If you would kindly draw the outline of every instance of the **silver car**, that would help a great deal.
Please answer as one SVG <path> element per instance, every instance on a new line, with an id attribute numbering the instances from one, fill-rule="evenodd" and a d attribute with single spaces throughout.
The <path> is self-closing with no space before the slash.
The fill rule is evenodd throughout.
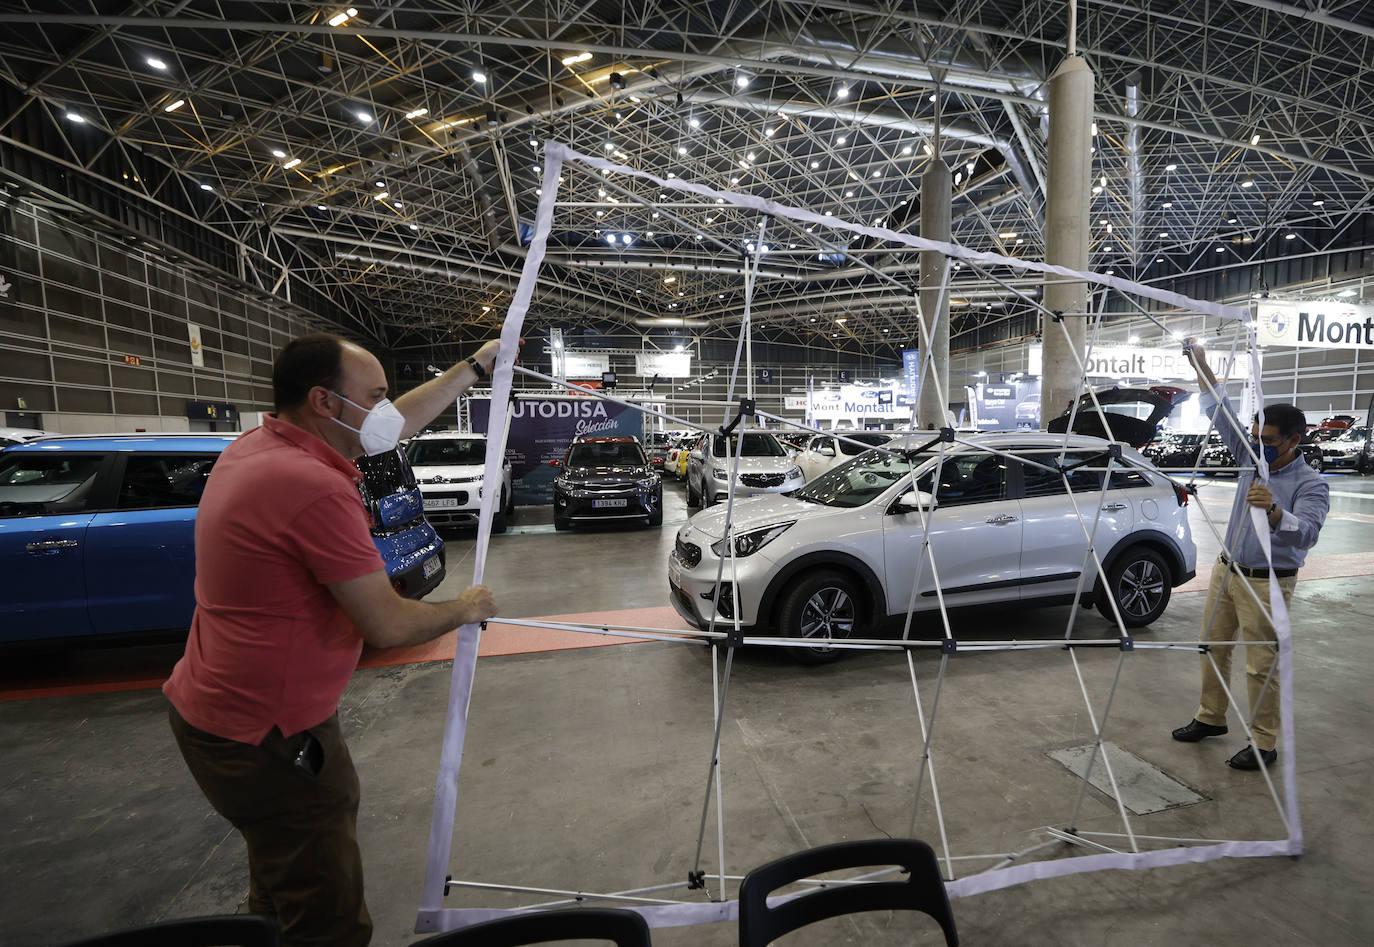
<path id="1" fill-rule="evenodd" d="M 748 629 L 796 638 L 868 637 L 890 618 L 937 609 L 936 577 L 923 553 L 922 508 L 929 512 L 930 540 L 944 602 L 950 607 L 995 603 L 1059 604 L 1073 601 L 1088 546 L 1083 529 L 1096 519 L 1095 546 L 1109 576 L 1105 587 L 1090 564 L 1083 601 L 1111 617 L 1110 592 L 1127 627 L 1146 626 L 1163 614 L 1173 588 L 1194 576 L 1197 557 L 1186 514 L 1188 494 L 1123 444 L 1104 495 L 1102 488 L 1109 442 L 1088 436 L 1011 432 L 971 436 L 966 444 L 948 444 L 942 464 L 925 435 L 904 436 L 826 472 L 789 497 L 758 498 L 735 505 L 732 564 L 728 559 L 724 510 L 702 511 L 679 530 L 668 564 L 670 599 L 679 613 L 696 627 L 707 627 L 714 607 L 719 622 L 731 622 L 737 612 Z M 833 648 L 794 648 L 799 659 L 814 663 L 834 657 Z M 1065 491 L 1061 475 L 1033 464 L 1054 467 L 1063 449 L 1066 463 L 1073 498 Z M 717 565 L 726 555 L 721 590 L 716 591 Z"/>
<path id="2" fill-rule="evenodd" d="M 804 484 L 804 478 L 800 469 L 774 435 L 764 432 L 748 432 L 727 437 L 720 435 L 704 436 L 689 454 L 687 472 L 687 506 L 710 506 L 725 499 L 730 488 L 730 472 L 738 454 L 738 474 L 735 485 L 735 496 L 739 498 L 770 494 L 794 492 Z"/>

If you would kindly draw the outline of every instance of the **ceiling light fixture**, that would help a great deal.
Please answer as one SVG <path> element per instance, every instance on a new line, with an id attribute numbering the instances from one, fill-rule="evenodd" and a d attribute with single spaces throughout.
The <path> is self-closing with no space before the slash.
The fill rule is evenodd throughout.
<path id="1" fill-rule="evenodd" d="M 1177 168 L 1177 163 L 1169 163 L 1165 165 L 1165 170 L 1169 172 L 1175 171 Z"/>
<path id="2" fill-rule="evenodd" d="M 389 192 L 383 191 L 373 196 L 375 200 L 383 200 L 389 197 Z"/>
<path id="3" fill-rule="evenodd" d="M 561 59 L 561 63 L 566 67 L 570 67 L 590 60 L 593 55 L 589 52 L 581 52 Z"/>
<path id="4" fill-rule="evenodd" d="M 372 115 L 365 111 L 360 111 L 355 112 L 356 117 L 362 124 L 369 124 L 374 120 Z"/>
<path id="5" fill-rule="evenodd" d="M 849 98 L 849 90 L 847 84 L 841 84 L 836 91 L 836 97 L 841 100 Z"/>
<path id="6" fill-rule="evenodd" d="M 1285 235 L 1285 240 L 1291 240 L 1296 239 L 1297 235 L 1296 233 L 1289 233 Z"/>
<path id="7" fill-rule="evenodd" d="M 85 118 L 78 113 L 72 112 L 64 112 L 64 116 L 67 120 L 77 124 L 81 124 L 85 123 Z"/>
<path id="8" fill-rule="evenodd" d="M 163 111 L 169 113 L 175 111 L 185 105 L 185 99 L 178 99 L 164 107 Z"/>
<path id="9" fill-rule="evenodd" d="M 1253 146 L 1260 144 L 1261 137 L 1259 133 L 1256 133 L 1251 136 L 1250 141 L 1250 145 Z"/>
<path id="10" fill-rule="evenodd" d="M 328 19 L 329 25 L 337 27 L 343 25 L 348 19 L 358 16 L 358 11 L 354 8 L 350 7 L 343 11 L 338 12 Z"/>
<path id="11" fill-rule="evenodd" d="M 751 81 L 749 76 L 742 72 L 738 72 L 735 79 L 735 84 L 738 88 L 743 89 L 748 87 Z"/>
<path id="12" fill-rule="evenodd" d="M 168 67 L 167 63 L 162 59 L 155 57 L 146 57 L 145 62 L 151 67 L 161 71 L 166 71 Z"/>
<path id="13" fill-rule="evenodd" d="M 409 112 L 404 116 L 408 119 L 415 119 L 427 115 L 429 111 L 427 107 L 420 107 Z M 536 143 L 532 138 L 532 144 Z"/>
<path id="14" fill-rule="evenodd" d="M 213 191 L 213 186 L 207 183 L 200 184 L 200 189 L 207 191 Z"/>
<path id="15" fill-rule="evenodd" d="M 485 84 L 487 81 L 487 76 L 485 72 L 481 70 L 474 70 L 471 75 L 473 81 L 479 84 Z"/>
<path id="16" fill-rule="evenodd" d="M 1312 206 L 1316 207 L 1320 207 L 1324 205 L 1325 201 L 1322 199 L 1317 199 L 1312 201 Z"/>
<path id="17" fill-rule="evenodd" d="M 302 163 L 302 159 L 298 158 L 294 158 L 284 163 L 283 168 L 287 170 L 293 169 Z"/>

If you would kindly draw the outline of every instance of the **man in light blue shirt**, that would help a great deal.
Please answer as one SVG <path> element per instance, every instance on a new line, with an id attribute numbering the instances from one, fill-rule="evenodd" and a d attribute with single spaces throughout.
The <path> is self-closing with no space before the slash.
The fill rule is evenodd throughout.
<path id="1" fill-rule="evenodd" d="M 1240 633 L 1246 644 L 1246 670 L 1254 746 L 1246 746 L 1227 761 L 1231 767 L 1250 771 L 1275 763 L 1279 721 L 1279 684 L 1273 668 L 1277 650 L 1275 632 L 1268 615 L 1270 568 L 1248 510 L 1253 506 L 1266 512 L 1274 573 L 1287 607 L 1308 550 L 1316 543 L 1329 508 L 1329 488 L 1324 479 L 1304 462 L 1298 445 L 1306 429 L 1305 415 L 1293 405 L 1277 404 L 1264 407 L 1262 427 L 1257 416 L 1248 439 L 1209 366 L 1203 348 L 1190 337 L 1184 349 L 1198 373 L 1202 406 L 1239 467 L 1237 491 L 1224 540 L 1225 550 L 1213 570 L 1204 612 L 1203 641 L 1230 642 Z M 1218 644 L 1202 655 L 1202 696 L 1193 721 L 1173 731 L 1173 739 L 1189 743 L 1227 733 L 1226 718 L 1229 703 L 1221 681 L 1229 681 L 1233 645 Z M 1255 455 L 1269 466 L 1268 486 L 1256 479 Z"/>

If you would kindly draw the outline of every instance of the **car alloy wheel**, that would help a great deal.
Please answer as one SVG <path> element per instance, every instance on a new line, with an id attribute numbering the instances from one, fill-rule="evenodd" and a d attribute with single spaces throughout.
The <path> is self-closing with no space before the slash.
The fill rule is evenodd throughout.
<path id="1" fill-rule="evenodd" d="M 782 635 L 795 639 L 818 638 L 842 639 L 853 636 L 860 618 L 860 605 L 852 580 L 837 571 L 821 570 L 804 576 L 789 588 L 783 600 L 779 622 Z M 820 664 L 835 660 L 844 652 L 826 645 L 789 648 L 795 658 L 805 664 Z"/>
<path id="2" fill-rule="evenodd" d="M 1135 547 L 1122 554 L 1109 570 L 1109 586 L 1116 601 L 1124 625 L 1128 628 L 1142 627 L 1150 624 L 1162 614 L 1171 596 L 1172 582 L 1169 567 L 1157 553 L 1145 547 Z M 1098 603 L 1099 612 L 1110 621 L 1115 621 L 1110 604 L 1103 596 Z"/>

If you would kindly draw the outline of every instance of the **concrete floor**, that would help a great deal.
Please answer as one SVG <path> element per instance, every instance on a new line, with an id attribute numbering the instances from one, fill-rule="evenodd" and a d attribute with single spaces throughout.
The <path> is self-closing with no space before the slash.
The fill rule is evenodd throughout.
<path id="1" fill-rule="evenodd" d="M 711 660 L 699 646 L 647 643 L 481 659 L 478 665 L 451 870 L 466 880 L 603 891 L 679 881 L 693 865 L 711 737 Z M 953 902 L 964 944 L 1367 944 L 1374 940 L 1374 748 L 1374 704 L 1366 669 L 1374 664 L 1374 606 L 1364 597 L 1374 565 L 1374 479 L 1330 474 L 1334 512 L 1312 557 L 1341 556 L 1347 577 L 1301 580 L 1295 606 L 1299 789 L 1307 844 L 1302 857 L 1226 860 L 1196 866 L 1064 877 Z M 0 944 L 24 947 L 165 918 L 240 910 L 248 888 L 243 843 L 199 796 L 167 733 L 164 699 L 153 689 L 0 702 Z M 771 648 L 736 657 L 722 748 L 728 874 L 736 874 L 787 851 L 835 840 L 908 834 L 919 742 L 905 660 L 894 654 L 859 654 L 823 668 L 805 669 Z M 951 847 L 957 854 L 1014 851 L 1042 839 L 1041 826 L 1065 825 L 1081 782 L 1046 754 L 1087 740 L 1091 732 L 1067 656 L 1053 651 L 960 655 L 953 660 L 942 691 L 934 755 Z M 439 662 L 358 671 L 340 710 L 363 786 L 360 831 L 378 946 L 412 943 L 451 665 Z M 1260 776 L 1227 768 L 1237 736 L 1182 746 L 1168 737 L 1194 710 L 1199 674 L 1194 656 L 1139 651 L 1128 658 L 1106 736 L 1206 797 L 1202 803 L 1131 820 L 1137 833 L 1245 839 L 1283 835 Z M 664 561 L 684 511 L 679 487 L 670 486 L 665 529 L 552 534 L 539 510 L 521 511 L 516 532 L 493 541 L 487 575 L 506 617 L 665 605 Z M 879 914 L 830 921 L 794 935 L 789 944 L 938 944 L 933 923 L 919 916 Z M 180 647 L 158 646 L 5 662 L 0 684 L 85 675 L 92 666 L 170 666 Z M 953 616 L 960 638 L 1061 635 L 1068 609 L 992 608 Z M 1197 632 L 1204 594 L 1184 591 L 1147 637 L 1185 639 Z M 734 945 L 733 923 L 654 931 L 655 945 Z M 443 596 L 458 591 L 471 575 L 472 536 L 455 536 Z M 1111 800 L 1089 789 L 1078 826 L 1120 832 Z M 1088 686 L 1101 703 L 1117 661 L 1115 652 L 1082 655 Z M 458 891 L 448 906 L 500 906 L 529 903 L 514 895 Z M 1201 488 L 1208 513 L 1224 519 L 1234 486 L 1222 480 Z M 927 703 L 939 658 L 922 653 L 916 663 Z M 916 834 L 939 844 L 927 791 Z M 1195 518 L 1200 563 L 1217 552 L 1206 528 Z M 702 865 L 716 871 L 714 814 Z M 1105 629 L 1094 611 L 1079 618 Z"/>

